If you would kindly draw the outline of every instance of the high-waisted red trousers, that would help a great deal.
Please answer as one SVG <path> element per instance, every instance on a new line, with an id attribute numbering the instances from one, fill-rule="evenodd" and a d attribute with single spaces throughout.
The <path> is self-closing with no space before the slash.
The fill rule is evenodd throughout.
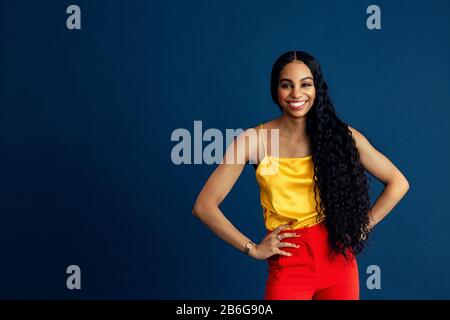
<path id="1" fill-rule="evenodd" d="M 336 254 L 330 257 L 329 252 L 328 232 L 324 222 L 313 226 L 289 230 L 284 229 L 280 233 L 297 233 L 301 237 L 284 237 L 281 242 L 290 242 L 300 245 L 300 248 L 286 247 L 279 247 L 284 251 L 291 252 L 293 256 L 285 256 L 276 254 L 267 259 L 269 269 L 264 298 L 268 300 L 306 300 L 311 299 L 334 300 L 359 300 L 359 287 L 358 268 L 356 259 L 353 255 L 350 261 L 340 254 Z"/>

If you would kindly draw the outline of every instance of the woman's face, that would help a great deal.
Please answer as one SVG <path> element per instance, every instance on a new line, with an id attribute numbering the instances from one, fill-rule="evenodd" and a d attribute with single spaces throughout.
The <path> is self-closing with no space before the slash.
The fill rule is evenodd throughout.
<path id="1" fill-rule="evenodd" d="M 307 65 L 300 61 L 295 61 L 285 65 L 285 66 L 280 73 L 278 85 L 278 100 L 284 112 L 293 117 L 301 117 L 306 115 L 313 105 L 316 93 L 314 85 L 313 76 Z"/>

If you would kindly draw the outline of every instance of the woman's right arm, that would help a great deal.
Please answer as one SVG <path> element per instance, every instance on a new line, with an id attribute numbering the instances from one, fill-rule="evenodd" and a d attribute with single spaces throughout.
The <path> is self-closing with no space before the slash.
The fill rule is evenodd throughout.
<path id="1" fill-rule="evenodd" d="M 234 140 L 227 149 L 222 161 L 208 179 L 206 183 L 198 196 L 192 211 L 193 215 L 198 218 L 204 223 L 220 238 L 240 251 L 244 251 L 246 244 L 251 240 L 240 232 L 225 216 L 219 208 L 220 205 L 234 185 L 244 168 L 249 159 L 249 154 L 258 154 L 254 151 L 258 148 L 247 143 L 245 131 Z M 275 245 L 280 241 L 275 238 L 279 231 L 285 228 L 284 226 L 278 228 L 266 236 L 262 243 L 251 249 L 249 255 L 260 260 L 265 259 L 270 256 L 277 253 L 279 254 L 288 255 L 288 253 L 278 249 Z"/>
<path id="2" fill-rule="evenodd" d="M 245 133 L 243 133 L 235 138 L 228 148 L 221 162 L 208 179 L 198 196 L 192 211 L 193 215 L 200 219 L 204 223 L 220 238 L 241 251 L 244 251 L 246 244 L 251 240 L 234 227 L 234 226 L 225 216 L 219 208 L 220 204 L 232 188 L 243 170 L 249 158 L 249 151 L 246 147 L 245 138 Z"/>

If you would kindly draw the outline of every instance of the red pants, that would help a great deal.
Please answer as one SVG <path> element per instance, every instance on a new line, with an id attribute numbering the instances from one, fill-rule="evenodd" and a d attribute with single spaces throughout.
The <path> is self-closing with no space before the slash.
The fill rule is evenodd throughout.
<path id="1" fill-rule="evenodd" d="M 302 235 L 298 237 L 290 237 L 284 238 L 280 241 L 298 244 L 300 248 L 286 247 L 280 247 L 281 250 L 293 253 L 292 257 L 276 254 L 267 259 L 269 268 L 269 272 L 267 280 L 264 300 L 309 300 L 313 299 L 324 300 L 359 300 L 359 285 L 358 268 L 356 259 L 353 255 L 351 260 L 346 260 L 342 254 L 334 255 L 334 259 L 329 257 L 328 232 L 324 222 L 310 227 L 291 230 L 282 230 L 281 233 L 296 233 Z"/>

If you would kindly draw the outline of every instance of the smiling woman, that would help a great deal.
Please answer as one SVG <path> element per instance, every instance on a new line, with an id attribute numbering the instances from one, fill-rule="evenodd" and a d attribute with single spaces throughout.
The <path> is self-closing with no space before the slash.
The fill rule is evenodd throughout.
<path id="1" fill-rule="evenodd" d="M 286 104 L 293 111 L 305 110 L 311 107 L 314 101 L 315 95 L 315 91 L 312 76 L 307 76 L 303 77 L 299 80 L 299 84 L 297 87 L 294 83 L 295 79 L 293 80 L 290 78 L 292 73 L 295 73 L 298 68 L 303 74 L 309 74 L 310 72 L 308 67 L 301 63 L 298 65 L 287 65 L 283 71 L 284 77 L 280 81 L 280 90 L 278 90 L 278 99 L 282 104 Z M 293 91 L 294 88 L 300 88 L 297 90 Z"/>
<path id="2" fill-rule="evenodd" d="M 339 119 L 328 95 L 328 87 L 323 78 L 321 69 L 314 57 L 304 51 L 291 51 L 280 56 L 274 63 L 271 75 L 271 92 L 273 101 L 282 112 L 279 117 L 248 130 L 234 140 L 226 153 L 242 154 L 239 162 L 221 163 L 212 174 L 201 191 L 194 205 L 193 214 L 200 219 L 223 240 L 256 259 L 268 261 L 269 272 L 265 293 L 265 299 L 359 299 L 358 265 L 355 258 L 364 248 L 371 229 L 391 211 L 409 189 L 408 182 L 401 172 L 387 158 L 374 148 L 362 134 Z M 256 178 L 260 188 L 260 194 L 267 234 L 259 244 L 253 242 L 234 227 L 219 209 L 220 204 L 235 184 L 246 164 L 256 159 Z M 374 205 L 370 207 L 369 188 L 366 170 L 383 182 L 386 186 Z M 258 130 L 258 144 L 247 145 L 245 137 L 252 130 Z M 273 143 L 273 131 L 277 134 L 277 142 Z M 279 155 L 274 156 L 274 149 L 279 149 Z"/>

